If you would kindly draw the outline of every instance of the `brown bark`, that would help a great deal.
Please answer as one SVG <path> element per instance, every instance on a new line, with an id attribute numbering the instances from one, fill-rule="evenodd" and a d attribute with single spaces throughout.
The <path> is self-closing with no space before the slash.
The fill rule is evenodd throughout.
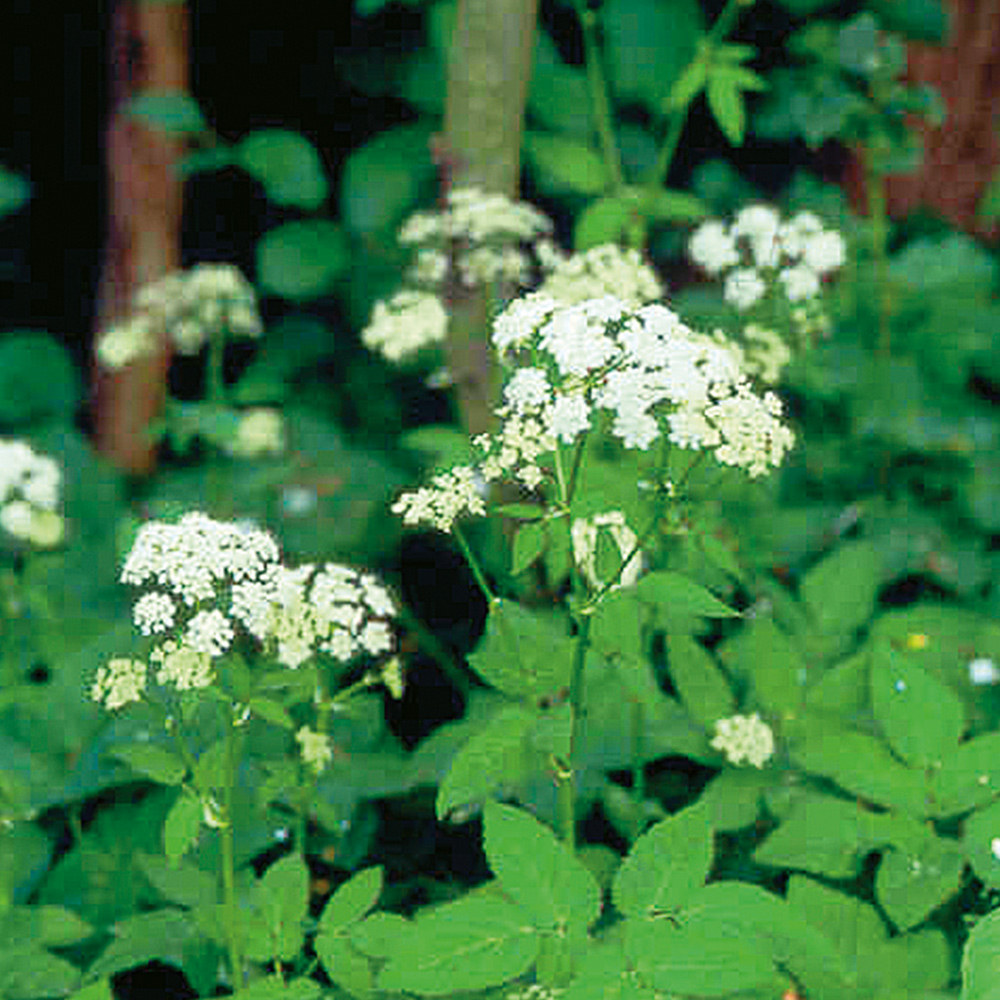
<path id="1" fill-rule="evenodd" d="M 1000 0 L 946 0 L 952 28 L 944 46 L 909 43 L 907 79 L 913 83 L 927 83 L 939 89 L 947 110 L 947 121 L 938 129 L 919 124 L 916 129 L 925 142 L 925 158 L 921 169 L 912 174 L 890 176 L 887 183 L 887 205 L 890 216 L 899 218 L 920 207 L 931 210 L 966 232 L 995 238 L 999 232 L 996 223 L 984 224 L 975 219 L 977 205 L 1000 162 L 1000 142 L 996 112 L 1000 90 Z M 854 206 L 864 208 L 861 160 L 856 155 L 849 165 L 843 182 Z"/>
<path id="2" fill-rule="evenodd" d="M 184 150 L 184 141 L 148 127 L 122 113 L 126 101 L 140 91 L 184 91 L 188 90 L 187 9 L 182 5 L 119 0 L 114 9 L 112 39 L 113 109 L 106 137 L 109 196 L 108 232 L 98 296 L 97 333 L 127 316 L 134 291 L 179 266 L 182 211 L 182 183 L 172 169 Z M 134 362 L 118 372 L 108 372 L 95 364 L 95 428 L 97 448 L 123 470 L 136 474 L 149 474 L 155 464 L 155 451 L 145 434 L 148 424 L 162 411 L 169 358 L 165 341 L 156 355 Z"/>
<path id="3" fill-rule="evenodd" d="M 451 48 L 445 120 L 445 140 L 449 169 L 449 183 L 457 187 L 476 186 L 514 199 L 518 197 L 522 126 L 532 59 L 534 32 L 537 19 L 537 0 L 460 0 Z M 472 435 L 491 429 L 495 399 L 493 362 L 486 338 L 486 297 L 484 289 L 466 289 L 455 281 L 449 303 L 451 322 L 448 347 L 449 365 L 465 429 Z"/>

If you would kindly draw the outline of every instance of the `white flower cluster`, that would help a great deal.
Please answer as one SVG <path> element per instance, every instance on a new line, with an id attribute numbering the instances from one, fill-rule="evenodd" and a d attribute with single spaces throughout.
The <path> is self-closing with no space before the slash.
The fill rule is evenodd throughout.
<path id="1" fill-rule="evenodd" d="M 723 752 L 728 760 L 734 764 L 739 764 L 745 759 L 756 768 L 761 768 L 774 752 L 774 739 L 772 730 L 755 711 L 751 716 L 735 715 L 729 718 L 717 720 L 715 724 L 716 735 L 711 742 L 712 747 Z"/>
<path id="2" fill-rule="evenodd" d="M 574 520 L 571 529 L 572 544 L 575 563 L 591 588 L 597 589 L 609 582 L 599 576 L 597 568 L 597 555 L 598 535 L 602 529 L 606 531 L 617 547 L 623 562 L 631 555 L 638 543 L 638 538 L 628 526 L 623 513 L 619 511 L 613 511 Z M 620 579 L 615 586 L 628 587 L 636 583 L 643 570 L 643 559 L 640 553 L 632 557 L 622 570 Z"/>
<path id="3" fill-rule="evenodd" d="M 296 739 L 299 744 L 303 761 L 318 774 L 333 760 L 333 752 L 331 742 L 327 735 L 313 731 L 309 727 L 303 726 L 296 733 Z"/>
<path id="4" fill-rule="evenodd" d="M 41 548 L 50 548 L 61 543 L 64 533 L 64 520 L 57 510 L 62 476 L 58 464 L 50 457 L 38 454 L 25 441 L 0 439 L 0 527 L 10 535 Z"/>
<path id="5" fill-rule="evenodd" d="M 272 408 L 256 407 L 243 411 L 233 437 L 228 439 L 224 447 L 232 457 L 246 459 L 282 453 L 285 448 L 285 421 L 280 411 Z"/>
<path id="6" fill-rule="evenodd" d="M 484 516 L 486 510 L 476 470 L 468 466 L 459 466 L 434 476 L 430 485 L 401 495 L 392 506 L 392 512 L 401 515 L 405 525 L 412 526 L 426 524 L 443 532 L 449 532 L 458 518 L 467 515 Z"/>
<path id="7" fill-rule="evenodd" d="M 726 274 L 724 290 L 725 299 L 742 312 L 749 309 L 762 299 L 770 286 L 777 281 L 789 302 L 796 303 L 811 299 L 819 293 L 822 278 L 841 267 L 845 258 L 845 244 L 839 233 L 825 229 L 821 220 L 813 213 L 804 210 L 785 223 L 774 209 L 764 205 L 751 205 L 740 211 L 730 227 L 717 220 L 706 221 L 696 230 L 689 243 L 689 253 L 693 261 L 712 276 Z"/>
<path id="8" fill-rule="evenodd" d="M 278 548 L 270 534 L 250 526 L 219 522 L 194 511 L 175 524 L 149 523 L 141 528 L 123 567 L 122 582 L 152 587 L 133 604 L 134 622 L 143 635 L 166 637 L 149 655 L 157 669 L 156 682 L 183 690 L 209 686 L 214 680 L 213 660 L 229 651 L 241 629 L 274 652 L 279 662 L 294 670 L 319 651 L 345 662 L 362 653 L 378 655 L 392 651 L 393 635 L 388 619 L 396 610 L 388 591 L 374 576 L 335 564 L 288 569 L 281 564 Z M 136 680 L 136 670 L 111 669 L 111 665 L 100 672 L 91 694 L 110 708 L 138 699 L 145 686 L 145 666 L 141 685 Z"/>
<path id="9" fill-rule="evenodd" d="M 623 249 L 615 244 L 605 244 L 565 258 L 552 261 L 552 269 L 538 290 L 540 294 L 549 296 L 565 304 L 573 304 L 608 295 L 612 295 L 636 307 L 664 298 L 664 289 L 658 277 L 636 249 Z"/>
<path id="10" fill-rule="evenodd" d="M 503 359 L 514 362 L 527 355 L 532 365 L 515 371 L 506 388 L 501 416 L 537 419 L 544 433 L 569 444 L 592 425 L 594 410 L 606 410 L 613 416 L 611 431 L 629 448 L 648 449 L 665 428 L 672 442 L 684 448 L 711 448 L 721 463 L 740 466 L 756 477 L 779 463 L 794 441 L 791 433 L 780 421 L 781 403 L 773 393 L 756 395 L 740 365 L 740 353 L 719 338 L 694 333 L 667 307 L 655 304 L 635 309 L 610 296 L 567 307 L 536 293 L 514 303 L 497 318 L 492 338 Z"/>
<path id="11" fill-rule="evenodd" d="M 388 300 L 376 302 L 369 325 L 362 331 L 362 342 L 368 349 L 381 354 L 389 361 L 397 363 L 417 354 L 426 347 L 445 342 L 449 317 L 439 297 L 429 292 L 405 289 L 398 292 Z"/>
<path id="12" fill-rule="evenodd" d="M 745 326 L 742 333 L 743 339 L 744 366 L 748 372 L 768 384 L 775 384 L 779 379 L 782 371 L 792 358 L 792 352 L 780 335 L 774 330 L 757 324 L 752 323 Z"/>
<path id="13" fill-rule="evenodd" d="M 156 350 L 161 336 L 166 335 L 177 352 L 187 355 L 198 354 L 213 333 L 223 329 L 230 337 L 260 337 L 262 330 L 254 289 L 233 265 L 201 264 L 186 272 L 175 272 L 139 290 L 134 297 L 132 315 L 105 332 L 97 343 L 97 357 L 106 368 L 117 369 Z"/>
<path id="14" fill-rule="evenodd" d="M 444 211 L 414 213 L 404 224 L 399 233 L 399 242 L 417 248 L 417 257 L 411 278 L 419 284 L 440 285 L 447 275 L 449 255 L 454 253 L 458 277 L 463 284 L 470 286 L 502 280 L 523 286 L 532 269 L 532 257 L 520 246 L 542 240 L 552 231 L 552 223 L 545 215 L 526 203 L 512 201 L 499 193 L 489 193 L 475 187 L 451 189 Z"/>

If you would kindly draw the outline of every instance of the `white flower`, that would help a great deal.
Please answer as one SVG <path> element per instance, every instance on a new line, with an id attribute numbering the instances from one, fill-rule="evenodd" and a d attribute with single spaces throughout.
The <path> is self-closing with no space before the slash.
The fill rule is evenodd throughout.
<path id="1" fill-rule="evenodd" d="M 533 293 L 512 302 L 496 319 L 493 325 L 492 340 L 501 356 L 529 342 L 538 330 L 559 307 L 559 302 L 548 296 Z"/>
<path id="2" fill-rule="evenodd" d="M 460 466 L 434 477 L 430 486 L 402 494 L 391 507 L 392 511 L 402 516 L 405 525 L 426 524 L 446 533 L 450 531 L 456 519 L 464 515 L 486 515 L 485 505 L 477 487 L 475 472 L 470 466 Z"/>
<path id="3" fill-rule="evenodd" d="M 296 739 L 299 744 L 303 761 L 318 774 L 323 771 L 333 758 L 332 746 L 329 737 L 324 734 L 315 732 L 308 727 L 303 726 L 296 732 Z"/>
<path id="4" fill-rule="evenodd" d="M 146 594 L 138 599 L 133 607 L 133 620 L 144 636 L 167 631 L 174 626 L 177 608 L 174 599 L 168 595 L 154 591 Z"/>
<path id="5" fill-rule="evenodd" d="M 786 296 L 790 302 L 797 302 L 816 296 L 820 290 L 820 281 L 816 272 L 804 264 L 799 264 L 791 267 L 783 268 L 778 275 L 778 279 L 784 287 Z"/>
<path id="6" fill-rule="evenodd" d="M 1000 679 L 1000 672 L 991 658 L 980 657 L 970 661 L 968 665 L 969 676 L 972 683 L 976 685 L 996 684 Z"/>
<path id="7" fill-rule="evenodd" d="M 541 368 L 521 368 L 511 377 L 504 390 L 504 398 L 508 405 L 515 411 L 538 408 L 548 401 L 551 395 L 551 390 L 546 373 Z"/>
<path id="8" fill-rule="evenodd" d="M 664 290 L 656 274 L 635 249 L 624 250 L 616 244 L 604 244 L 557 262 L 539 289 L 539 293 L 550 296 L 567 305 L 611 294 L 636 307 L 663 297 Z"/>
<path id="9" fill-rule="evenodd" d="M 804 264 L 820 275 L 825 275 L 843 266 L 845 259 L 845 247 L 843 239 L 838 232 L 830 231 L 825 231 L 811 236 L 805 240 L 803 252 L 803 260 Z"/>
<path id="10" fill-rule="evenodd" d="M 25 441 L 0 439 L 0 504 L 19 498 L 36 507 L 52 510 L 57 506 L 61 481 L 61 472 L 59 466 L 52 458 L 38 454 Z"/>
<path id="11" fill-rule="evenodd" d="M 280 411 L 270 408 L 261 407 L 248 409 L 243 413 L 237 426 L 235 437 L 227 444 L 226 449 L 231 456 L 242 458 L 253 458 L 265 455 L 281 453 L 285 447 L 285 428 L 284 419 Z"/>
<path id="12" fill-rule="evenodd" d="M 395 294 L 387 301 L 379 301 L 375 305 L 370 323 L 362 332 L 362 341 L 369 349 L 380 353 L 390 361 L 398 362 L 414 355 L 428 346 L 443 343 L 447 335 L 448 315 L 441 301 L 436 295 L 421 291 L 403 290 Z"/>
<path id="13" fill-rule="evenodd" d="M 607 334 L 607 324 L 622 318 L 627 308 L 625 304 L 611 295 L 559 309 L 539 330 L 540 346 L 552 356 L 563 375 L 582 376 L 607 364 L 617 351 L 616 342 Z"/>
<path id="14" fill-rule="evenodd" d="M 194 650 L 173 640 L 167 640 L 163 645 L 154 649 L 150 655 L 151 662 L 160 664 L 156 676 L 157 683 L 163 685 L 170 683 L 181 691 L 208 687 L 214 679 L 211 656 L 207 653 Z"/>
<path id="15" fill-rule="evenodd" d="M 216 521 L 199 512 L 186 513 L 177 524 L 150 522 L 141 527 L 122 570 L 121 581 L 138 586 L 150 581 L 177 596 L 189 606 L 214 597 L 217 585 L 225 580 L 238 582 L 259 577 L 279 560 L 278 548 L 272 537 L 265 532 Z"/>
<path id="16" fill-rule="evenodd" d="M 147 673 L 146 665 L 140 661 L 123 658 L 114 658 L 98 670 L 91 692 L 92 700 L 103 704 L 107 710 L 114 710 L 131 702 L 141 700 L 142 692 L 146 689 Z"/>
<path id="17" fill-rule="evenodd" d="M 700 225 L 689 241 L 688 250 L 691 259 L 710 275 L 715 275 L 740 263 L 740 258 L 735 239 L 729 233 L 726 226 L 714 219 Z"/>
<path id="18" fill-rule="evenodd" d="M 99 362 L 106 368 L 113 370 L 120 369 L 138 358 L 152 354 L 156 350 L 157 341 L 148 318 L 142 314 L 109 327 L 97 340 L 96 355 Z"/>
<path id="19" fill-rule="evenodd" d="M 755 711 L 752 716 L 735 715 L 730 718 L 720 719 L 715 723 L 716 735 L 711 742 L 712 747 L 723 752 L 729 761 L 734 764 L 739 764 L 745 759 L 755 767 L 761 768 L 774 752 L 774 740 L 772 730 Z"/>
<path id="20" fill-rule="evenodd" d="M 211 657 L 221 656 L 230 646 L 235 636 L 232 623 L 218 608 L 198 612 L 188 622 L 184 640 L 185 646 L 198 653 L 204 653 Z"/>
<path id="21" fill-rule="evenodd" d="M 570 445 L 580 434 L 588 430 L 590 425 L 590 408 L 584 396 L 579 394 L 558 396 L 553 404 L 545 412 L 545 425 L 549 434 Z"/>
<path id="22" fill-rule="evenodd" d="M 747 341 L 746 356 L 747 369 L 768 384 L 777 382 L 782 371 L 792 358 L 791 350 L 776 331 L 754 324 L 748 324 L 743 331 L 743 337 Z"/>
<path id="23" fill-rule="evenodd" d="M 61 515 L 55 512 L 38 508 L 23 500 L 11 500 L 0 509 L 0 526 L 9 534 L 30 543 L 38 548 L 53 548 L 61 542 L 65 533 L 65 522 Z"/>
<path id="24" fill-rule="evenodd" d="M 727 301 L 741 311 L 749 309 L 765 294 L 767 286 L 756 269 L 752 268 L 740 268 L 730 272 L 726 279 L 724 287 L 724 296 Z"/>

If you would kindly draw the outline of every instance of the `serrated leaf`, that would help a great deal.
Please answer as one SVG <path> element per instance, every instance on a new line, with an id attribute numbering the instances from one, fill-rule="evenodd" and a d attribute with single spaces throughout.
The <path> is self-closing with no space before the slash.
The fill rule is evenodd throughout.
<path id="1" fill-rule="evenodd" d="M 659 822 L 638 839 L 615 877 L 613 891 L 614 905 L 627 916 L 650 919 L 658 914 L 666 916 L 684 907 L 688 901 L 705 883 L 711 864 L 713 845 L 708 809 L 700 802 Z"/>
<path id="2" fill-rule="evenodd" d="M 524 910 L 499 896 L 469 896 L 418 915 L 410 930 L 397 944 L 377 979 L 379 990 L 411 992 L 426 996 L 442 996 L 464 990 L 479 990 L 497 986 L 524 973 L 534 963 L 538 950 L 538 935 L 525 921 Z"/>
<path id="3" fill-rule="evenodd" d="M 129 99 L 123 110 L 125 114 L 140 121 L 145 125 L 172 134 L 196 134 L 209 131 L 209 127 L 196 100 L 188 92 L 178 91 L 145 91 L 138 93 Z"/>
<path id="4" fill-rule="evenodd" d="M 237 163 L 263 185 L 268 199 L 277 205 L 298 207 L 309 211 L 317 209 L 328 198 L 329 186 L 318 151 L 302 134 L 281 129 L 262 129 L 253 131 L 237 144 L 235 150 Z"/>
<path id="5" fill-rule="evenodd" d="M 915 767 L 939 768 L 944 760 L 956 750 L 964 728 L 964 712 L 961 702 L 955 693 L 903 652 L 895 649 L 887 640 L 876 642 L 872 655 L 871 678 L 871 698 L 876 720 L 889 743 L 899 756 Z"/>
<path id="6" fill-rule="evenodd" d="M 258 280 L 263 290 L 299 302 L 311 300 L 328 293 L 336 282 L 350 267 L 351 253 L 349 241 L 340 226 L 328 220 L 316 219 L 289 222 L 270 230 L 258 241 L 256 250 L 257 258 Z"/>
<path id="7" fill-rule="evenodd" d="M 140 743 L 112 746 L 107 753 L 122 761 L 135 771 L 163 785 L 178 785 L 183 781 L 187 768 L 183 761 L 173 753 L 161 747 Z"/>
<path id="8" fill-rule="evenodd" d="M 507 805 L 488 803 L 484 808 L 484 847 L 490 867 L 499 878 L 504 893 L 516 901 L 529 913 L 536 927 L 544 931 L 571 930 L 585 931 L 598 916 L 600 909 L 600 890 L 591 874 L 556 838 L 554 833 L 524 811 Z"/>

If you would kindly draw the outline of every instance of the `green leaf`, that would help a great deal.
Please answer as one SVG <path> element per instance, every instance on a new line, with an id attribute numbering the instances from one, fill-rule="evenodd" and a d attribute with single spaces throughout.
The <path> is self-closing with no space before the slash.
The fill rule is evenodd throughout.
<path id="1" fill-rule="evenodd" d="M 249 987 L 241 988 L 239 994 L 242 1000 L 316 1000 L 323 992 L 318 983 L 308 979 L 300 978 L 286 984 L 282 975 L 272 975 L 252 983 Z"/>
<path id="2" fill-rule="evenodd" d="M 57 905 L 33 905 L 29 906 L 14 906 L 5 913 L 0 921 L 0 946 L 6 952 L 31 945 L 42 947 L 67 947 L 79 943 L 94 934 L 94 928 L 72 911 Z"/>
<path id="3" fill-rule="evenodd" d="M 290 730 L 295 729 L 295 724 L 285 707 L 278 702 L 268 698 L 260 697 L 253 697 L 249 700 L 248 705 L 252 713 L 261 719 L 279 727 Z"/>
<path id="4" fill-rule="evenodd" d="M 373 974 L 371 961 L 353 947 L 350 941 L 341 935 L 321 935 L 315 941 L 316 951 L 328 976 L 337 984 L 353 995 L 363 997 L 368 995 L 373 987 Z"/>
<path id="5" fill-rule="evenodd" d="M 301 855 L 293 854 L 280 859 L 270 866 L 255 887 L 255 905 L 263 920 L 265 935 L 263 939 L 251 940 L 248 954 L 252 957 L 264 961 L 275 958 L 290 962 L 301 950 L 304 934 L 303 922 L 308 914 L 309 874 Z"/>
<path id="6" fill-rule="evenodd" d="M 931 833 L 926 833 L 918 850 L 900 848 L 890 851 L 883 856 L 876 875 L 875 890 L 877 898 L 895 924 L 905 930 L 923 922 L 933 910 L 958 893 L 964 862 L 963 851 L 954 841 L 945 841 Z"/>
<path id="7" fill-rule="evenodd" d="M 644 982 L 630 966 L 621 944 L 617 942 L 599 942 L 595 940 L 578 961 L 575 978 L 560 995 L 560 1000 L 656 1000 L 659 995 L 649 984 Z"/>
<path id="8" fill-rule="evenodd" d="M 109 977 L 105 977 L 71 994 L 68 1000 L 114 1000 L 111 985 L 111 981 Z"/>
<path id="9" fill-rule="evenodd" d="M 11 214 L 19 210 L 29 200 L 31 189 L 29 182 L 19 175 L 0 166 L 0 217 Z"/>
<path id="10" fill-rule="evenodd" d="M 798 712 L 803 703 L 808 674 L 804 661 L 786 634 L 769 617 L 757 617 L 716 650 L 723 662 L 734 674 L 750 682 L 754 696 L 761 706 L 777 717 L 784 717 Z"/>
<path id="11" fill-rule="evenodd" d="M 882 579 L 881 558 L 872 544 L 866 541 L 857 541 L 841 545 L 833 553 L 807 572 L 800 585 L 800 595 L 810 609 L 818 627 L 828 633 L 853 633 L 868 621 L 873 611 Z"/>
<path id="12" fill-rule="evenodd" d="M 998 1000 L 1000 996 L 1000 982 L 996 971 L 1000 961 L 1000 911 L 995 911 L 977 919 L 966 943 L 962 959 L 962 1000 Z"/>
<path id="13" fill-rule="evenodd" d="M 681 700 L 693 718 L 708 728 L 719 719 L 733 715 L 736 707 L 736 701 L 728 680 L 709 651 L 690 635 L 682 633 L 667 634 L 668 669 Z"/>
<path id="14" fill-rule="evenodd" d="M 137 852 L 135 865 L 165 899 L 180 906 L 192 909 L 202 906 L 214 905 L 217 899 L 218 883 L 212 874 L 199 868 L 189 861 L 182 860 L 175 864 L 161 856 Z"/>
<path id="15" fill-rule="evenodd" d="M 108 753 L 127 764 L 133 770 L 162 785 L 178 785 L 183 781 L 187 768 L 183 761 L 173 753 L 161 747 L 142 743 L 133 743 L 122 745 L 116 745 L 109 748 Z"/>
<path id="16" fill-rule="evenodd" d="M 709 207 L 699 198 L 687 192 L 661 188 L 651 191 L 643 191 L 640 203 L 640 210 L 647 218 L 659 222 L 697 221 L 710 215 Z"/>
<path id="17" fill-rule="evenodd" d="M 376 982 L 380 990 L 411 992 L 426 996 L 442 996 L 465 990 L 479 990 L 497 986 L 524 973 L 534 963 L 538 950 L 538 936 L 532 928 L 525 925 L 525 915 L 521 908 L 496 895 L 476 895 L 442 905 L 419 915 L 413 923 L 411 932 L 401 937 Z"/>
<path id="18" fill-rule="evenodd" d="M 426 125 L 397 127 L 379 134 L 367 143 L 351 152 L 344 167 L 340 188 L 340 210 L 346 226 L 353 232 L 360 235 L 387 237 L 415 207 L 423 194 L 431 190 L 436 176 L 436 170 L 430 156 L 429 140 L 433 129 Z"/>
<path id="19" fill-rule="evenodd" d="M 113 928 L 114 938 L 108 946 L 88 969 L 88 976 L 110 976 L 155 961 L 162 961 L 183 968 L 185 963 L 185 953 L 201 935 L 189 913 L 174 909 L 163 909 L 151 912 L 134 914 L 116 923 Z"/>
<path id="20" fill-rule="evenodd" d="M 541 555 L 545 548 L 547 529 L 544 521 L 532 521 L 519 527 L 514 539 L 511 568 L 512 575 L 518 575 L 530 567 Z M 532 516 L 537 516 L 537 510 Z"/>
<path id="21" fill-rule="evenodd" d="M 744 139 L 746 126 L 746 117 L 741 88 L 735 79 L 728 72 L 724 73 L 714 68 L 708 79 L 706 91 L 709 108 L 721 130 L 731 144 L 738 147 L 742 145 Z"/>
<path id="22" fill-rule="evenodd" d="M 167 815 L 164 827 L 164 852 L 171 864 L 177 864 L 181 858 L 197 840 L 202 822 L 202 805 L 200 799 L 186 787 L 177 798 Z"/>
<path id="23" fill-rule="evenodd" d="M 897 32 L 910 39 L 940 45 L 945 43 L 950 29 L 950 16 L 948 8 L 938 0 L 867 0 L 867 4 L 877 15 L 882 28 L 888 31 Z"/>
<path id="24" fill-rule="evenodd" d="M 382 891 L 384 878 L 382 866 L 374 866 L 356 873 L 346 882 L 339 886 L 324 908 L 320 924 L 320 936 L 327 935 L 340 931 L 361 920 L 375 905 Z"/>
<path id="25" fill-rule="evenodd" d="M 745 895 L 766 894 L 755 887 L 737 883 L 717 883 L 702 890 L 691 902 L 677 921 L 664 916 L 651 915 L 644 919 L 632 917 L 625 924 L 625 948 L 632 965 L 643 979 L 661 991 L 697 997 L 719 997 L 742 990 L 770 988 L 773 992 L 780 982 L 773 965 L 770 941 L 760 938 L 761 925 L 754 926 L 741 918 L 740 903 Z"/>
<path id="26" fill-rule="evenodd" d="M 661 821 L 640 837 L 619 870 L 614 881 L 613 896 L 616 907 L 626 915 L 642 919 L 665 917 L 686 906 L 689 900 L 704 884 L 711 866 L 713 843 L 708 810 L 704 804 L 699 803 Z"/>
<path id="27" fill-rule="evenodd" d="M 6 1000 L 30 1000 L 41 997 L 61 996 L 69 993 L 78 987 L 81 978 L 79 969 L 67 961 L 39 948 L 30 946 L 4 953 L 4 966 L 0 971 L 0 995 Z"/>
<path id="28" fill-rule="evenodd" d="M 81 398 L 80 377 L 65 348 L 49 334 L 34 331 L 18 330 L 3 333 L 0 337 L 0 425 L 9 426 L 39 422 L 46 419 L 70 423 Z"/>
<path id="29" fill-rule="evenodd" d="M 535 173 L 540 190 L 552 194 L 599 195 L 610 186 L 611 177 L 599 152 L 588 144 L 564 136 L 538 132 L 528 132 L 524 138 L 526 158 Z"/>
<path id="30" fill-rule="evenodd" d="M 664 101 L 677 79 L 694 58 L 698 43 L 703 38 L 702 17 L 698 4 L 687 0 L 674 0 L 670 4 L 650 3 L 645 0 L 605 0 L 599 11 L 604 40 L 604 56 L 608 74 L 617 97 L 623 101 L 639 101 L 654 115 L 660 114 Z"/>
<path id="31" fill-rule="evenodd" d="M 318 209 L 329 195 L 329 185 L 319 155 L 313 145 L 301 134 L 281 129 L 260 129 L 252 132 L 237 144 L 235 151 L 238 164 L 263 185 L 269 200 L 280 206 L 291 206 L 309 211 Z"/>
<path id="32" fill-rule="evenodd" d="M 578 253 L 606 243 L 620 243 L 629 227 L 638 216 L 638 202 L 631 196 L 611 195 L 591 202 L 577 217 L 574 227 L 573 246 Z"/>
<path id="33" fill-rule="evenodd" d="M 665 104 L 667 111 L 683 110 L 695 99 L 705 86 L 708 78 L 709 64 L 703 56 L 691 62 L 681 74 L 672 87 L 666 99 Z"/>
<path id="34" fill-rule="evenodd" d="M 527 700 L 536 705 L 544 698 L 553 698 L 569 681 L 574 645 L 565 629 L 565 623 L 557 617 L 529 610 L 510 600 L 493 603 L 490 609 L 484 637 L 468 659 L 473 669 L 488 683 L 510 697 Z"/>
<path id="35" fill-rule="evenodd" d="M 930 776 L 931 788 L 931 800 L 934 806 L 934 816 L 949 816 L 975 809 L 981 809 L 993 800 L 1000 785 L 1000 733 L 990 732 L 962 743 L 943 756 L 940 768 L 935 769 Z"/>
<path id="36" fill-rule="evenodd" d="M 455 756 L 439 788 L 436 800 L 437 818 L 444 821 L 455 808 L 472 806 L 477 807 L 506 789 L 519 786 L 530 772 L 532 759 L 526 739 L 538 715 L 518 705 L 508 705 L 477 730 Z"/>
<path id="37" fill-rule="evenodd" d="M 179 90 L 174 91 L 141 91 L 129 99 L 123 110 L 125 114 L 140 121 L 148 127 L 160 130 L 170 134 L 196 134 L 211 131 L 196 100 L 189 93 Z"/>
<path id="38" fill-rule="evenodd" d="M 337 281 L 350 267 L 351 253 L 349 241 L 339 225 L 323 219 L 288 222 L 270 230 L 258 241 L 256 251 L 259 283 L 264 291 L 282 296 L 293 301 L 302 302 L 317 298 L 329 292 Z"/>
<path id="39" fill-rule="evenodd" d="M 414 932 L 414 923 L 398 914 L 379 911 L 371 914 L 360 922 L 352 926 L 350 937 L 352 945 L 365 955 L 379 959 L 388 959 L 401 947 L 410 948 Z"/>
<path id="40" fill-rule="evenodd" d="M 585 931 L 598 917 L 600 910 L 600 890 L 592 875 L 556 838 L 554 833 L 524 811 L 505 805 L 489 802 L 484 808 L 484 847 L 490 867 L 498 877 L 504 892 L 525 909 L 538 929 L 548 931 Z"/>
<path id="41" fill-rule="evenodd" d="M 726 605 L 707 590 L 679 573 L 668 571 L 657 571 L 646 575 L 637 582 L 635 589 L 641 600 L 655 604 L 668 620 L 683 622 L 694 617 L 709 617 L 714 618 L 739 617 L 740 613 Z"/>
<path id="42" fill-rule="evenodd" d="M 889 743 L 899 756 L 915 767 L 936 768 L 956 749 L 964 729 L 964 711 L 960 700 L 954 692 L 905 654 L 884 640 L 875 645 L 872 658 L 871 679 L 871 699 L 876 719 Z"/>
<path id="43" fill-rule="evenodd" d="M 528 90 L 528 111 L 532 120 L 549 129 L 586 138 L 591 136 L 594 130 L 585 71 L 581 68 L 568 65 L 563 61 L 555 44 L 540 23 L 535 36 L 534 61 Z"/>

